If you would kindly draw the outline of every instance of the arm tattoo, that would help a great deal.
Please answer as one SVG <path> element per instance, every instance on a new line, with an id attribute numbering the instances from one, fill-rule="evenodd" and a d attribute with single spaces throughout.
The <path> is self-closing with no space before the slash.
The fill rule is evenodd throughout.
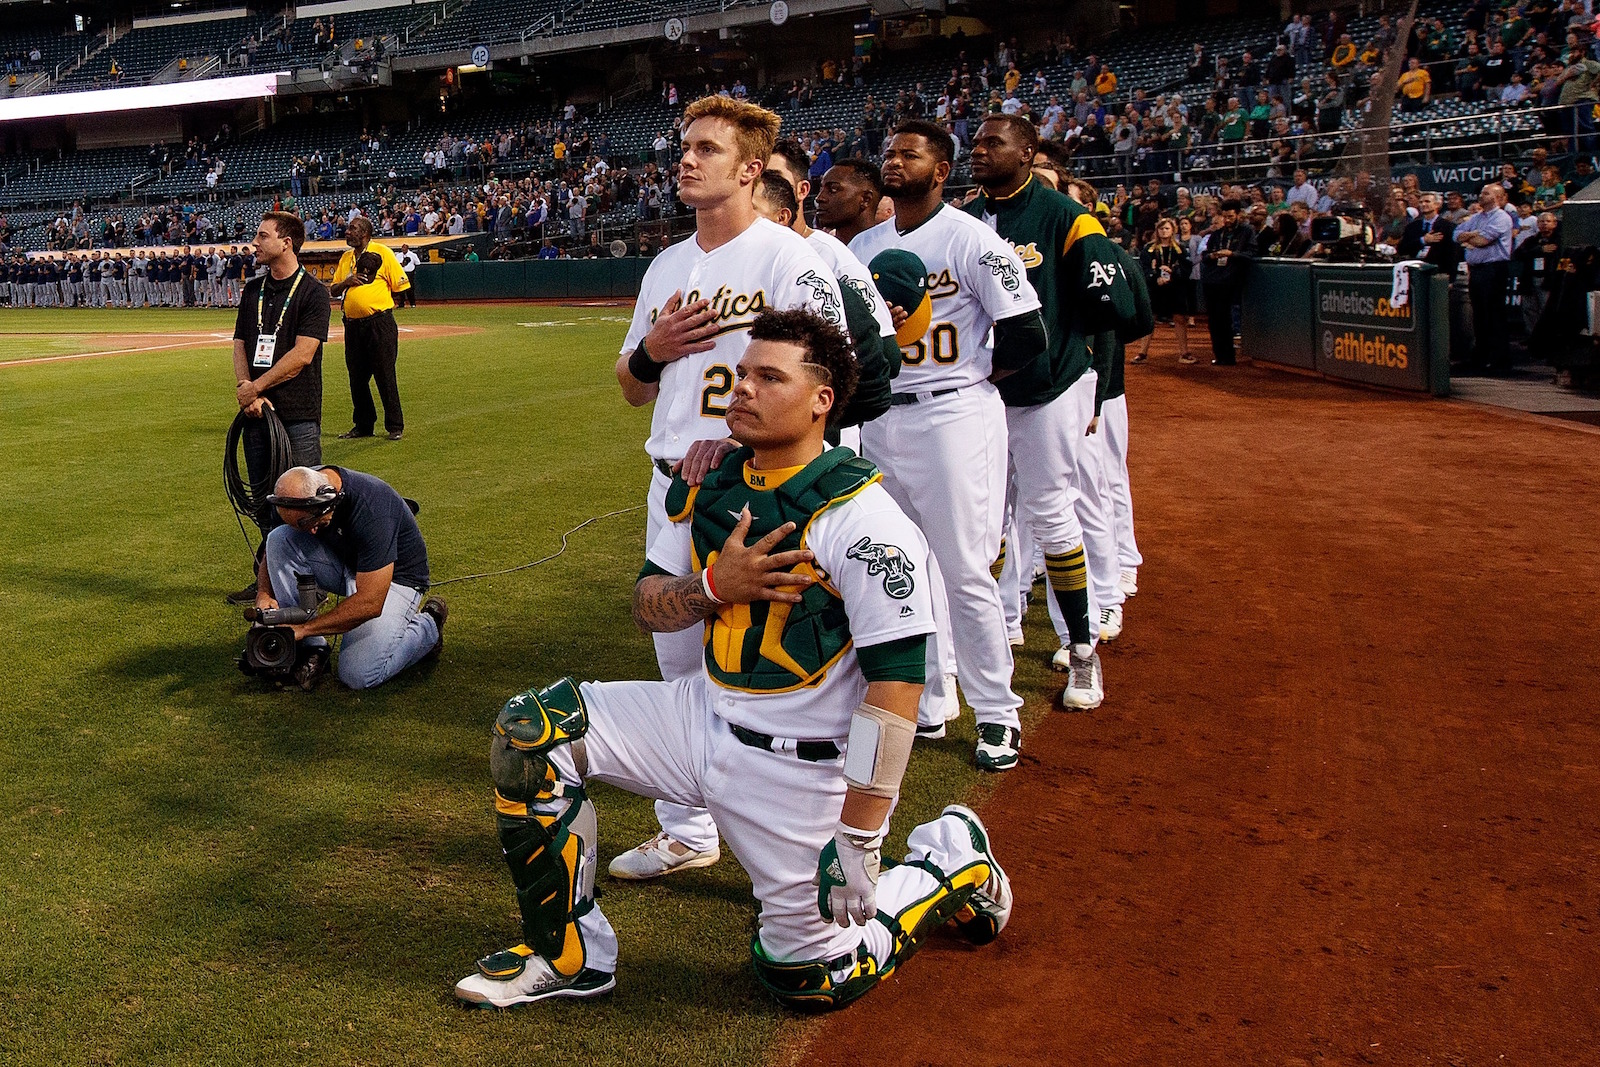
<path id="1" fill-rule="evenodd" d="M 632 615 L 637 626 L 646 633 L 664 633 L 684 630 L 716 614 L 716 604 L 706 596 L 698 573 L 683 577 L 653 575 L 637 582 L 632 603 Z"/>

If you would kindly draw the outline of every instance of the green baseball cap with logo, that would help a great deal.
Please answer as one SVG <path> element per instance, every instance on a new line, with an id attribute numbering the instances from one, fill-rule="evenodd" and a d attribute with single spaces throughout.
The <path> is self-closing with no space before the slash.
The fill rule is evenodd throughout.
<path id="1" fill-rule="evenodd" d="M 896 330 L 896 340 L 902 346 L 912 345 L 925 335 L 931 322 L 931 299 L 928 292 L 927 268 L 919 256 L 904 249 L 886 249 L 873 258 L 869 266 L 876 287 L 887 303 L 899 307 L 908 313 L 908 319 Z"/>

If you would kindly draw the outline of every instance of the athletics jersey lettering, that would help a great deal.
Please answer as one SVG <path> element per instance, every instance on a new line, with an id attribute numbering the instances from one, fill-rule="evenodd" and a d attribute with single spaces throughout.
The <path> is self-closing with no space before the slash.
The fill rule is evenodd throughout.
<path id="1" fill-rule="evenodd" d="M 892 382 L 895 394 L 966 387 L 986 381 L 993 370 L 992 329 L 995 321 L 1037 310 L 1041 303 L 1024 271 L 1023 261 L 1014 247 L 972 216 L 943 206 L 921 224 L 902 234 L 891 219 L 856 236 L 849 249 L 867 264 L 882 250 L 896 248 L 915 253 L 925 265 L 934 311 L 925 337 L 902 349 L 902 371 Z"/>
<path id="2" fill-rule="evenodd" d="M 651 433 L 645 448 L 652 458 L 673 462 L 682 458 L 694 441 L 726 437 L 726 397 L 731 388 L 730 377 L 748 343 L 748 326 L 762 310 L 808 307 L 835 322 L 842 322 L 842 301 L 832 270 L 802 237 L 764 219 L 758 219 L 732 240 L 707 253 L 694 237 L 669 246 L 652 263 L 645 276 L 622 352 L 630 354 L 647 334 L 674 293 L 681 293 L 684 306 L 705 298 L 716 317 L 717 332 L 711 339 L 713 349 L 676 360 L 664 366 L 652 414 Z"/>

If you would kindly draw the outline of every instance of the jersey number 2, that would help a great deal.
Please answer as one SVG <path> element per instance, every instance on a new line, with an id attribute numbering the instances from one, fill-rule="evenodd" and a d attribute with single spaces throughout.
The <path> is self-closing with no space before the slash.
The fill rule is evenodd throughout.
<path id="1" fill-rule="evenodd" d="M 954 364 L 959 358 L 959 351 L 956 328 L 952 323 L 943 322 L 936 325 L 931 332 L 932 344 L 932 359 L 936 364 L 945 365 Z M 913 366 L 922 364 L 928 357 L 928 343 L 920 339 L 911 346 L 902 349 L 902 360 L 904 365 Z"/>
<path id="2" fill-rule="evenodd" d="M 707 369 L 704 375 L 705 387 L 702 393 L 701 416 L 716 418 L 725 418 L 728 408 L 725 398 L 733 391 L 735 379 L 733 372 L 724 365 L 715 365 Z"/>

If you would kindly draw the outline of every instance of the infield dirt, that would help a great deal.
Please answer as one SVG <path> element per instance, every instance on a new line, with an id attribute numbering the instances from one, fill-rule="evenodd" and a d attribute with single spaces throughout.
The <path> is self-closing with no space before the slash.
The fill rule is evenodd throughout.
<path id="1" fill-rule="evenodd" d="M 1600 948 L 1595 937 L 1600 728 L 1596 713 L 1600 437 L 1584 428 L 1463 405 L 1369 392 L 1259 368 L 1181 367 L 1159 346 L 1149 365 L 1128 368 L 1135 516 L 1145 561 L 1120 640 L 1102 648 L 1108 700 L 1092 714 L 1053 713 L 1024 740 L 1023 761 L 981 808 L 1018 895 L 1013 921 L 996 945 L 971 950 L 942 934 L 864 1003 L 804 1030 L 805 1049 L 855 1048 L 874 1064 L 1552 1064 L 1593 1062 L 1600 1029 Z M 1020 657 L 1047 655 L 1031 637 Z"/>

